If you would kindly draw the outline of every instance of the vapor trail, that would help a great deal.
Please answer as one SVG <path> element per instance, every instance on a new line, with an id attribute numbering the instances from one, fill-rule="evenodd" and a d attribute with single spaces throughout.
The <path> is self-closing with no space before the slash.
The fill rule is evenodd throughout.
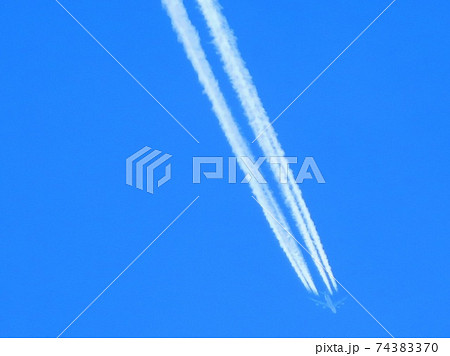
<path id="1" fill-rule="evenodd" d="M 283 149 L 272 126 L 269 127 L 270 121 L 259 97 L 251 76 L 239 51 L 235 37 L 226 19 L 221 12 L 220 6 L 216 0 L 197 0 L 210 31 L 215 45 L 220 55 L 225 70 L 240 101 L 254 134 L 258 135 L 264 128 L 266 133 L 259 138 L 258 142 L 265 156 L 272 157 L 280 157 L 284 165 L 288 166 Z M 333 274 L 316 228 L 291 169 L 288 169 L 288 184 L 279 184 L 281 191 L 307 247 L 322 278 L 330 293 L 332 292 L 330 280 L 336 290 L 337 286 Z M 275 165 L 270 165 L 276 179 L 278 174 Z"/>
<path id="2" fill-rule="evenodd" d="M 239 130 L 222 93 L 201 45 L 198 33 L 190 21 L 182 0 L 161 0 L 171 20 L 174 29 L 189 59 L 197 74 L 199 81 L 211 103 L 213 111 L 218 119 L 221 127 L 236 157 L 248 157 L 255 161 L 249 148 Z M 263 209 L 264 214 L 287 257 L 306 289 L 318 295 L 318 293 L 302 254 L 293 238 L 279 227 L 278 223 Z M 267 187 L 251 179 L 249 183 L 252 191 L 256 198 L 268 206 L 274 216 L 283 226 L 288 226 L 287 222 L 273 196 Z M 249 168 L 238 159 L 239 164 L 244 173 L 249 173 Z"/>

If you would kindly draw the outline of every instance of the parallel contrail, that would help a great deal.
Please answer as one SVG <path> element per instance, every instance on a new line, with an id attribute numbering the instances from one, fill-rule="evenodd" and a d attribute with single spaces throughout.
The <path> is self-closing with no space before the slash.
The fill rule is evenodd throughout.
<path id="1" fill-rule="evenodd" d="M 190 21 L 182 0 L 161 0 L 171 20 L 174 29 L 189 59 L 197 74 L 199 81 L 211 103 L 213 111 L 216 115 L 235 156 L 240 157 L 248 157 L 255 161 L 249 148 L 239 130 L 222 93 L 201 45 L 198 33 Z M 281 229 L 279 225 L 267 212 L 263 210 L 265 216 L 290 262 L 306 289 L 318 295 L 318 293 L 302 254 L 294 240 L 291 236 Z M 273 196 L 268 188 L 251 179 L 249 183 L 252 191 L 258 200 L 263 201 L 273 213 L 275 220 L 279 219 L 282 225 L 287 226 L 287 222 Z M 242 161 L 238 160 L 240 167 L 247 174 L 249 170 Z"/>
<path id="2" fill-rule="evenodd" d="M 258 95 L 255 85 L 238 49 L 235 37 L 220 9 L 220 6 L 216 0 L 197 0 L 198 4 L 210 30 L 215 45 L 219 53 L 226 72 L 237 94 L 254 134 L 258 135 L 261 130 L 266 129 L 265 134 L 259 138 L 259 144 L 266 157 L 280 157 L 286 166 L 285 154 L 277 138 L 273 127 L 269 127 L 270 121 Z M 332 293 L 330 281 L 336 290 L 337 285 L 314 223 L 292 172 L 289 168 L 288 173 L 288 184 L 279 184 L 282 193 L 315 264 L 329 292 Z M 276 179 L 278 174 L 275 165 L 270 165 Z"/>

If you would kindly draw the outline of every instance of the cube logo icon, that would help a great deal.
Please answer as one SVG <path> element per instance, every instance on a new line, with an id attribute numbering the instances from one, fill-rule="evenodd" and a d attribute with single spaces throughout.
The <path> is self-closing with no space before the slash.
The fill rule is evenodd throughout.
<path id="1" fill-rule="evenodd" d="M 169 154 L 162 154 L 162 152 L 160 151 L 146 146 L 126 159 L 126 184 L 132 186 L 134 182 L 137 189 L 144 190 L 144 180 L 146 180 L 146 191 L 153 195 L 154 191 L 155 170 L 159 167 L 164 164 L 164 176 L 156 181 L 158 188 L 171 179 L 171 163 L 166 163 L 172 156 Z M 133 169 L 134 165 L 136 169 Z"/>

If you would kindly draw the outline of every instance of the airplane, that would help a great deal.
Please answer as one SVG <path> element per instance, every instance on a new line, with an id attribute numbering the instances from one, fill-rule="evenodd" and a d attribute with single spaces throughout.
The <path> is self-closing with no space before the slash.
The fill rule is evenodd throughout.
<path id="1" fill-rule="evenodd" d="M 333 302 L 330 295 L 327 293 L 323 293 L 325 302 L 313 299 L 314 298 L 309 298 L 313 301 L 319 306 L 319 305 L 323 307 L 321 308 L 329 308 L 333 314 L 337 313 L 337 308 L 339 308 L 344 302 L 346 298 L 344 298 L 337 302 Z"/>

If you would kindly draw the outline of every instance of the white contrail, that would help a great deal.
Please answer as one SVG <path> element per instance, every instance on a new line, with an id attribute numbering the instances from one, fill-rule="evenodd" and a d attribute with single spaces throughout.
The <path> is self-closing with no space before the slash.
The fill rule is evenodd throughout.
<path id="1" fill-rule="evenodd" d="M 255 86 L 238 49 L 236 40 L 230 28 L 226 19 L 221 12 L 220 6 L 216 0 L 197 0 L 198 4 L 210 30 L 214 43 L 219 53 L 225 69 L 244 109 L 245 114 L 255 135 L 268 126 L 270 121 L 259 97 Z M 291 170 L 288 169 L 288 184 L 279 183 L 281 191 L 310 253 L 327 288 L 331 294 L 330 280 L 336 290 L 337 288 L 329 263 L 313 221 Z M 266 157 L 280 157 L 284 165 L 287 166 L 284 153 L 273 127 L 269 127 L 263 136 L 259 138 L 259 144 Z M 271 165 L 272 170 L 276 179 L 278 173 L 275 166 Z"/>
<path id="2" fill-rule="evenodd" d="M 213 110 L 236 157 L 249 157 L 253 162 L 255 161 L 249 148 L 239 130 L 216 80 L 204 51 L 200 43 L 200 39 L 197 31 L 190 21 L 182 0 L 162 0 L 179 40 L 182 44 L 189 60 L 196 71 L 199 80 L 212 105 Z M 291 236 L 281 229 L 277 222 L 263 210 L 265 216 L 269 223 L 281 246 L 298 276 L 306 288 L 313 293 L 318 294 L 317 290 L 301 252 L 294 240 Z M 269 206 L 269 208 L 273 213 L 276 220 L 280 219 L 281 224 L 287 227 L 287 222 L 273 196 L 267 187 L 256 182 L 255 179 L 251 179 L 249 183 L 252 191 L 255 196 Z M 239 164 L 244 173 L 248 173 L 249 169 L 243 164 L 242 160 L 238 159 Z"/>

